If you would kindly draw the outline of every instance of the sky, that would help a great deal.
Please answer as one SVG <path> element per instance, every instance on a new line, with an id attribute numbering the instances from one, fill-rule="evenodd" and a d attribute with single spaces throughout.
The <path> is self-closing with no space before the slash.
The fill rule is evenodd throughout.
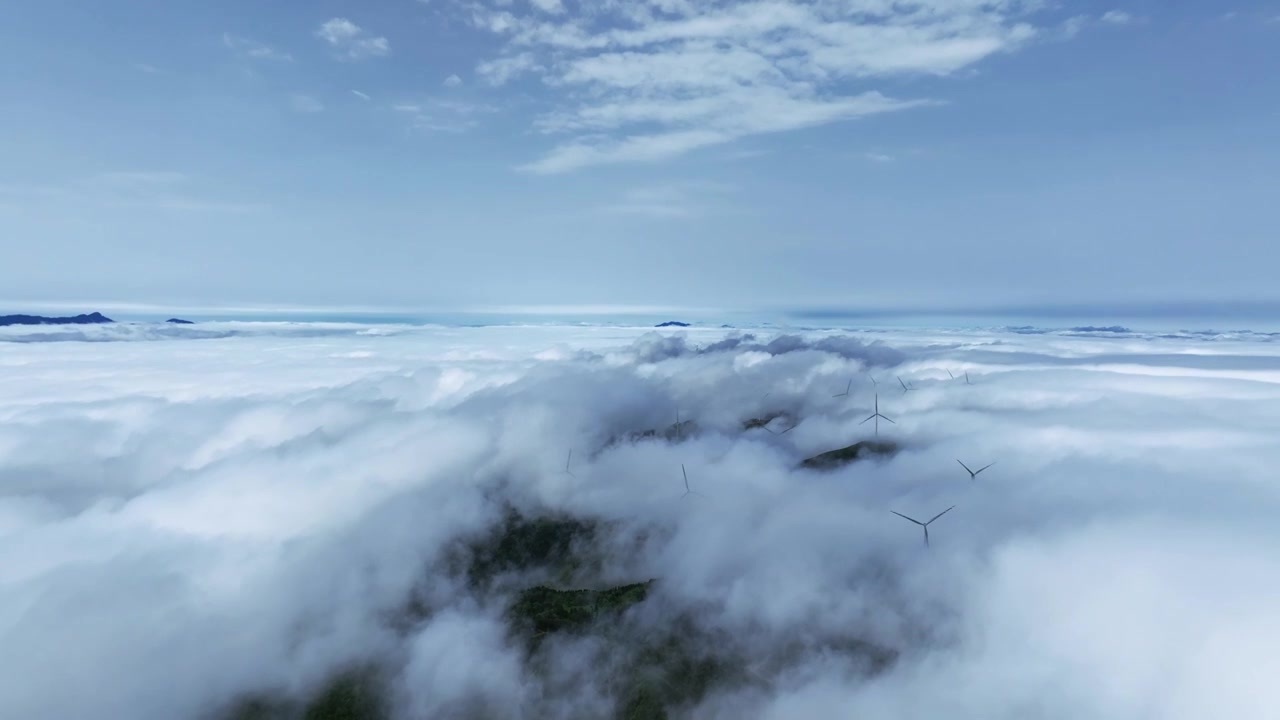
<path id="1" fill-rule="evenodd" d="M 486 590 L 464 582 L 450 549 L 499 525 L 505 504 L 532 517 L 560 514 L 608 523 L 597 545 L 607 560 L 580 585 L 592 588 L 656 578 L 651 596 L 608 628 L 633 645 L 679 628 L 684 644 L 749 674 L 721 673 L 711 692 L 671 717 L 1014 720 L 1260 718 L 1279 702 L 1280 500 L 1274 469 L 1280 458 L 1280 360 L 1273 335 L 1163 337 L 1138 333 L 908 331 L 746 336 L 708 328 L 673 333 L 617 328 L 400 328 L 232 323 L 174 328 L 161 339 L 127 326 L 76 329 L 98 342 L 45 342 L 47 329 L 0 329 L 0 716 L 36 720 L 100 718 L 232 720 L 220 711 L 249 694 L 306 698 L 351 663 L 378 662 L 389 678 L 390 718 L 611 718 L 619 652 L 588 637 L 558 636 L 528 661 L 502 615 L 515 592 L 540 580 L 514 576 Z M 881 423 L 878 439 L 902 444 L 897 456 L 822 473 L 797 467 L 805 457 L 877 436 L 865 419 L 875 406 L 896 424 Z M 616 436 L 670 425 L 677 410 L 691 423 L 678 439 L 610 443 Z M 893 651 L 893 663 L 869 673 L 851 641 Z M 918 527 L 892 513 L 926 519 L 955 506 L 931 525 L 928 550 Z M 412 622 L 395 622 L 412 596 L 426 610 Z M 743 430 L 743 421 L 776 413 L 768 428 Z M 995 462 L 973 480 L 956 460 L 975 468 Z M 683 465 L 697 496 L 684 497 Z M 890 389 L 896 374 L 915 389 Z"/>
<path id="2" fill-rule="evenodd" d="M 4 307 L 117 305 L 435 309 L 625 306 L 709 308 L 944 309 L 1262 301 L 1280 304 L 1273 268 L 1280 264 L 1275 188 L 1280 178 L 1280 4 L 1265 2 L 982 0 L 743 2 L 704 0 L 428 0 L 227 2 L 49 0 L 13 8 L 0 28 L 0 289 Z"/>

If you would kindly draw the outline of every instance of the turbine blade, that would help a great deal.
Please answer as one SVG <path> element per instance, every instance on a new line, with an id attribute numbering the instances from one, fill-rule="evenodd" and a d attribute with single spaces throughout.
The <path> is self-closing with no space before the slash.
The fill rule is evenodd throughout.
<path id="1" fill-rule="evenodd" d="M 687 493 L 690 489 L 686 470 L 684 464 L 682 464 L 682 474 L 684 478 L 684 483 L 686 487 Z"/>
<path id="2" fill-rule="evenodd" d="M 994 461 L 986 466 L 978 470 L 974 473 L 975 475 L 996 464 Z"/>
<path id="3" fill-rule="evenodd" d="M 926 525 L 931 523 L 939 518 L 944 515 L 955 507 L 954 505 L 947 509 L 930 519 Z"/>
<path id="4" fill-rule="evenodd" d="M 896 424 L 897 423 L 893 420 L 887 417 L 887 416 L 880 415 L 878 416 L 884 419 L 888 422 L 892 424 Z"/>
<path id="5" fill-rule="evenodd" d="M 949 376 L 953 381 L 955 378 L 955 377 L 951 372 L 949 369 L 947 371 Z"/>
<path id="6" fill-rule="evenodd" d="M 860 421 L 859 425 L 864 424 L 869 421 L 877 417 L 879 415 L 877 414 L 873 414 L 861 422 Z"/>
<path id="7" fill-rule="evenodd" d="M 892 513 L 910 521 L 918 525 L 924 526 L 924 524 L 919 521 L 915 519 L 897 512 L 891 510 L 891 514 Z"/>
<path id="8" fill-rule="evenodd" d="M 975 474 L 970 468 L 957 458 L 957 462 L 962 465 L 962 466 L 965 470 L 971 474 L 971 476 Z"/>
<path id="9" fill-rule="evenodd" d="M 924 525 L 924 537 L 926 548 L 930 547 L 928 528 L 927 525 Z"/>

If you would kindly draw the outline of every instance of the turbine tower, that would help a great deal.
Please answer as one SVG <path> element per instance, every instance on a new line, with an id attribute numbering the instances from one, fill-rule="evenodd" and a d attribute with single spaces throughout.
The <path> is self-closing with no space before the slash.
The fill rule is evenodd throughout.
<path id="1" fill-rule="evenodd" d="M 896 424 L 896 422 L 886 416 L 883 416 L 878 409 L 878 392 L 875 399 L 875 412 L 870 416 L 862 421 L 859 425 L 863 424 L 875 418 L 875 433 L 878 438 L 878 425 L 879 419 L 884 419 L 892 424 Z"/>

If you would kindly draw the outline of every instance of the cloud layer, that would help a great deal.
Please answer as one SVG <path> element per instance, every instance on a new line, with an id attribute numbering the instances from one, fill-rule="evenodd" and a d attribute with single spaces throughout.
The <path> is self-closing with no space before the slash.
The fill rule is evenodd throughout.
<path id="1" fill-rule="evenodd" d="M 317 36 L 331 47 L 340 59 L 355 61 L 388 56 L 391 51 L 390 44 L 387 38 L 371 34 L 346 18 L 334 18 L 324 22 L 316 32 Z"/>
<path id="2" fill-rule="evenodd" d="M 498 86 L 531 74 L 562 93 L 563 104 L 537 121 L 539 130 L 561 140 L 553 150 L 523 168 L 538 174 L 559 173 L 593 165 L 658 160 L 750 136 L 798 129 L 931 104 L 931 100 L 892 98 L 865 84 L 911 75 L 947 76 L 994 54 L 1018 49 L 1036 36 L 1035 2 L 974 0 L 891 3 L 880 0 L 723 2 L 719 0 L 633 0 L 601 4 L 534 3 L 525 13 L 507 2 L 463 4 L 470 23 L 503 39 L 505 51 L 477 66 L 479 76 Z"/>
<path id="3" fill-rule="evenodd" d="M 197 328 L 118 331 L 117 342 L 21 342 L 0 344 L 0 668 L 0 716 L 25 718 L 214 717 L 247 694 L 307 698 L 337 674 L 371 660 L 385 668 L 393 717 L 602 717 L 611 713 L 618 661 L 593 637 L 560 638 L 542 649 L 550 669 L 530 665 L 502 617 L 506 591 L 478 595 L 450 568 L 449 547 L 498 523 L 506 505 L 609 522 L 602 582 L 658 579 L 650 598 L 626 613 L 618 631 L 649 638 L 685 622 L 704 651 L 736 659 L 737 674 L 672 712 L 689 717 L 1015 718 L 1260 717 L 1276 702 L 1274 646 L 1280 635 L 1280 496 L 1274 481 L 1280 414 L 1280 355 L 1267 335 L 1161 337 L 1102 331 L 1045 334 L 927 332 L 729 336 L 705 330 L 670 336 L 618 328 L 435 329 L 240 325 L 199 337 Z M 876 390 L 896 425 L 879 432 L 905 446 L 898 456 L 825 473 L 796 469 L 803 458 L 871 436 L 865 418 Z M 696 424 L 680 439 L 615 442 L 626 433 L 671 425 L 677 413 Z M 743 421 L 778 412 L 799 421 L 785 436 L 743 427 Z M 889 512 L 928 517 L 957 505 L 931 528 L 932 550 L 923 549 L 919 529 Z M 429 610 L 408 626 L 390 621 L 412 596 Z M 974 465 L 998 464 L 972 481 L 955 459 Z M 703 498 L 685 498 L 680 465 Z M 896 374 L 915 389 L 890 388 Z"/>

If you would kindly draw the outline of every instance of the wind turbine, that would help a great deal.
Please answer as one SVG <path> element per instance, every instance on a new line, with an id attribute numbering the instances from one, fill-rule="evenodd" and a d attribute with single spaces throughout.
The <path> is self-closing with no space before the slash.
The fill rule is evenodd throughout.
<path id="1" fill-rule="evenodd" d="M 965 374 L 966 383 L 967 385 L 971 385 L 973 384 L 970 380 L 968 371 L 966 371 Z"/>
<path id="2" fill-rule="evenodd" d="M 954 505 L 936 515 L 927 522 L 922 522 L 895 511 L 890 510 L 892 513 L 923 527 L 924 538 L 924 542 L 927 548 L 930 546 L 928 526 L 954 508 Z"/>
<path id="3" fill-rule="evenodd" d="M 572 449 L 570 449 L 567 456 L 565 468 L 564 472 L 571 477 L 577 478 L 570 470 L 570 466 L 572 457 Z"/>
<path id="4" fill-rule="evenodd" d="M 774 435 L 779 436 L 784 435 L 790 432 L 795 429 L 798 425 L 798 423 L 792 425 L 786 429 L 780 432 L 773 430 L 766 425 L 765 424 L 764 429 Z"/>
<path id="5" fill-rule="evenodd" d="M 873 384 L 873 387 L 878 387 L 879 382 L 873 375 L 872 376 L 868 370 L 867 374 L 869 378 Z"/>
<path id="6" fill-rule="evenodd" d="M 956 379 L 953 373 L 948 369 L 946 370 L 951 380 L 955 380 Z"/>
<path id="7" fill-rule="evenodd" d="M 957 462 L 961 464 L 964 468 L 971 476 L 971 481 L 976 480 L 976 476 L 988 468 L 997 463 L 993 462 L 975 471 L 971 469 L 961 461 L 957 458 Z"/>
<path id="8" fill-rule="evenodd" d="M 852 380 L 850 379 L 844 392 L 839 394 L 833 395 L 833 397 L 847 397 L 850 393 L 851 388 L 852 384 Z"/>
<path id="9" fill-rule="evenodd" d="M 904 394 L 908 392 L 911 388 L 902 380 L 900 376 L 895 376 L 898 380 L 903 389 Z"/>
<path id="10" fill-rule="evenodd" d="M 691 494 L 706 498 L 706 496 L 695 491 L 692 491 L 690 487 L 686 469 L 684 464 L 681 464 L 682 472 L 686 489 L 686 492 L 682 498 L 689 496 Z"/>
<path id="11" fill-rule="evenodd" d="M 858 425 L 864 424 L 868 421 L 875 419 L 876 420 L 875 427 L 876 436 L 878 437 L 878 420 L 882 418 L 891 423 L 892 424 L 896 424 L 896 422 L 886 416 L 883 416 L 878 409 L 878 392 L 875 399 L 875 412 Z"/>

